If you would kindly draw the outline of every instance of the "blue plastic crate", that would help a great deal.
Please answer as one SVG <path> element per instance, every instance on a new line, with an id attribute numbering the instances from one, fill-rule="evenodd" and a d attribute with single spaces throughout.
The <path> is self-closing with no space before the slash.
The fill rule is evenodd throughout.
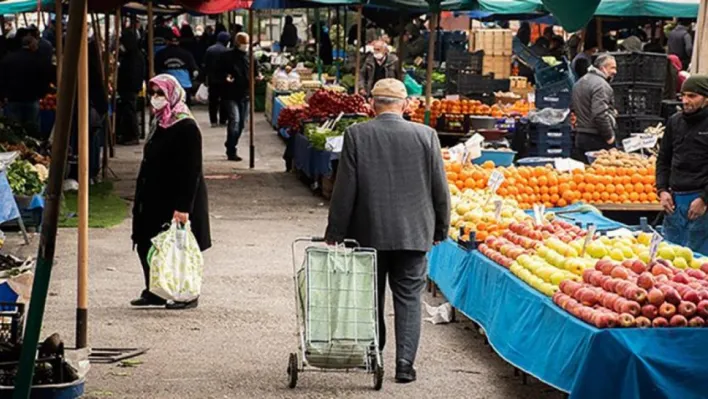
<path id="1" fill-rule="evenodd" d="M 491 161 L 494 162 L 495 166 L 511 166 L 515 157 L 518 152 L 512 151 L 488 150 L 482 150 L 481 153 L 482 153 L 481 157 L 473 160 L 473 163 L 480 165 L 487 161 Z"/>
<path id="2" fill-rule="evenodd" d="M 566 122 L 562 124 L 554 125 L 550 126 L 541 124 L 531 124 L 529 131 L 529 140 L 536 142 L 542 142 L 548 140 L 563 140 L 572 141 L 572 126 Z"/>
<path id="3" fill-rule="evenodd" d="M 537 109 L 551 108 L 558 109 L 566 109 L 570 108 L 572 100 L 572 87 L 565 82 L 561 81 L 553 85 L 537 89 L 535 95 L 535 105 Z"/>
<path id="4" fill-rule="evenodd" d="M 571 64 L 564 58 L 560 63 L 554 66 L 548 66 L 537 68 L 534 75 L 537 88 L 541 88 L 554 85 L 562 82 L 570 87 L 574 85 L 575 81 L 571 66 Z"/>
<path id="5" fill-rule="evenodd" d="M 528 152 L 528 156 L 535 157 L 570 157 L 573 147 L 572 142 L 561 143 L 563 144 L 553 143 L 537 143 L 529 146 Z"/>
<path id="6" fill-rule="evenodd" d="M 554 158 L 544 157 L 528 157 L 520 159 L 515 163 L 520 166 L 535 167 L 539 166 L 554 165 Z"/>

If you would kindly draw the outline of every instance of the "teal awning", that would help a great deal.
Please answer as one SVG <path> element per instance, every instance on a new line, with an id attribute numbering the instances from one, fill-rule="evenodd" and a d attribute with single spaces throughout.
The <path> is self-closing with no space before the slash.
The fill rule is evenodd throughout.
<path id="1" fill-rule="evenodd" d="M 38 2 L 37 0 L 4 0 L 0 2 L 0 15 L 11 14 L 35 11 L 37 10 Z M 53 0 L 41 0 L 41 6 L 43 9 L 51 6 L 52 8 L 56 2 Z"/>
<path id="2" fill-rule="evenodd" d="M 599 5 L 595 15 L 602 16 L 631 17 L 657 17 L 670 18 L 674 17 L 683 18 L 696 18 L 699 10 L 699 0 L 602 0 Z"/>

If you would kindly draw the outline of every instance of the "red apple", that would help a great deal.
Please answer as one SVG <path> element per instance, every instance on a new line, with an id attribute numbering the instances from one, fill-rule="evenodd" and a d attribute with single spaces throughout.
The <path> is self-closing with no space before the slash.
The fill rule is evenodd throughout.
<path id="1" fill-rule="evenodd" d="M 661 274 L 657 276 L 655 274 L 655 282 L 665 282 L 669 281 L 669 279 L 667 275 Z"/>
<path id="2" fill-rule="evenodd" d="M 666 302 L 659 307 L 659 312 L 660 316 L 665 318 L 668 320 L 676 314 L 676 308 L 673 304 Z"/>
<path id="3" fill-rule="evenodd" d="M 697 314 L 705 319 L 708 319 L 708 299 L 704 299 L 699 302 L 697 306 Z"/>
<path id="4" fill-rule="evenodd" d="M 639 328 L 648 328 L 652 326 L 652 323 L 650 319 L 646 318 L 647 317 L 640 316 L 635 319 L 635 326 Z"/>
<path id="5" fill-rule="evenodd" d="M 695 281 L 688 284 L 689 287 L 695 289 L 695 290 L 699 290 L 703 288 L 703 284 L 702 286 L 701 282 Z M 693 270 L 692 268 L 691 270 Z"/>
<path id="6" fill-rule="evenodd" d="M 615 292 L 615 289 L 616 283 L 620 281 L 621 280 L 616 280 L 612 278 L 609 276 L 604 276 L 608 278 L 603 282 L 602 286 L 603 290 L 607 291 L 608 292 Z"/>
<path id="7" fill-rule="evenodd" d="M 663 317 L 658 317 L 652 320 L 652 327 L 658 328 L 667 327 L 668 327 L 669 324 L 667 320 Z"/>
<path id="8" fill-rule="evenodd" d="M 698 291 L 689 288 L 689 289 L 685 291 L 682 295 L 683 300 L 691 302 L 697 305 L 700 301 L 700 296 L 698 292 Z"/>
<path id="9" fill-rule="evenodd" d="M 692 302 L 686 301 L 682 301 L 679 306 L 678 309 L 678 313 L 679 313 L 684 316 L 688 319 L 695 315 L 697 309 L 696 305 Z"/>
<path id="10" fill-rule="evenodd" d="M 645 263 L 643 261 L 639 260 L 634 260 L 636 261 L 633 261 L 631 266 L 630 268 L 633 272 L 637 274 L 641 274 L 645 272 L 647 272 L 647 267 Z"/>
<path id="11" fill-rule="evenodd" d="M 674 315 L 670 320 L 670 325 L 673 327 L 684 327 L 688 326 L 688 320 L 682 315 Z"/>
<path id="12" fill-rule="evenodd" d="M 612 310 L 613 310 L 618 313 L 622 313 L 623 306 L 624 306 L 627 301 L 627 300 L 621 297 L 619 297 L 614 301 Z"/>
<path id="13" fill-rule="evenodd" d="M 619 313 L 625 313 L 630 314 L 635 317 L 640 315 L 641 313 L 641 308 L 639 304 L 637 302 L 628 300 L 623 303 L 621 307 L 621 312 Z"/>
<path id="14" fill-rule="evenodd" d="M 579 300 L 583 305 L 588 306 L 594 306 L 597 302 L 597 296 L 594 290 L 590 289 L 586 289 L 580 296 Z"/>
<path id="15" fill-rule="evenodd" d="M 631 270 L 633 263 L 633 261 L 629 259 L 622 261 L 620 265 L 625 268 Z"/>
<path id="16" fill-rule="evenodd" d="M 705 321 L 702 317 L 698 316 L 695 316 L 691 318 L 688 323 L 690 327 L 702 327 L 705 325 Z"/>
<path id="17" fill-rule="evenodd" d="M 658 264 L 654 266 L 653 266 L 651 270 L 652 274 L 656 276 L 661 275 L 665 275 L 668 277 L 672 277 L 673 273 L 670 269 L 663 265 Z"/>
<path id="18" fill-rule="evenodd" d="M 650 320 L 652 320 L 658 316 L 658 310 L 656 306 L 649 304 L 642 306 L 641 313 L 642 315 Z"/>
<path id="19" fill-rule="evenodd" d="M 641 304 L 647 299 L 647 291 L 634 285 L 633 285 L 626 288 L 623 294 L 625 298 L 635 301 Z"/>
<path id="20" fill-rule="evenodd" d="M 623 280 L 627 280 L 629 276 L 628 270 L 620 266 L 621 267 L 614 267 L 611 272 L 610 275 L 614 278 L 618 278 Z"/>
<path id="21" fill-rule="evenodd" d="M 650 304 L 655 305 L 653 306 L 658 307 L 665 302 L 665 297 L 664 292 L 657 288 L 653 288 L 649 290 L 647 298 Z"/>
<path id="22" fill-rule="evenodd" d="M 642 272 L 639 276 L 637 280 L 637 285 L 642 288 L 646 290 L 648 290 L 654 287 L 655 282 L 654 281 L 654 277 L 651 273 L 647 272 Z"/>
<path id="23" fill-rule="evenodd" d="M 700 270 L 703 271 L 703 272 L 708 274 L 708 263 L 703 263 L 705 264 L 701 265 Z"/>
<path id="24" fill-rule="evenodd" d="M 687 269 L 686 272 L 689 276 L 699 280 L 705 280 L 705 279 L 707 275 L 706 273 L 700 270 L 696 269 Z"/>
<path id="25" fill-rule="evenodd" d="M 620 280 L 616 283 L 615 288 L 615 292 L 620 295 L 623 295 L 624 291 L 632 285 L 632 283 L 628 281 L 624 280 Z"/>
<path id="26" fill-rule="evenodd" d="M 677 306 L 680 304 L 681 298 L 677 290 L 672 287 L 665 285 L 663 285 L 659 287 L 664 294 L 665 298 L 665 301 Z"/>
<path id="27" fill-rule="evenodd" d="M 672 279 L 672 281 L 684 284 L 687 284 L 691 282 L 689 275 L 683 272 L 678 272 Z"/>
<path id="28" fill-rule="evenodd" d="M 592 284 L 591 282 L 591 278 L 595 273 L 599 273 L 601 276 L 601 272 L 598 271 L 593 269 L 587 269 L 583 271 L 582 278 L 585 283 Z"/>
<path id="29" fill-rule="evenodd" d="M 571 296 L 574 296 L 575 292 L 582 288 L 582 284 L 579 283 L 571 280 L 563 280 L 559 286 L 564 293 Z"/>
<path id="30" fill-rule="evenodd" d="M 619 317 L 619 323 L 621 327 L 630 328 L 628 327 L 633 327 L 635 324 L 635 319 L 633 315 L 625 313 L 621 313 Z"/>

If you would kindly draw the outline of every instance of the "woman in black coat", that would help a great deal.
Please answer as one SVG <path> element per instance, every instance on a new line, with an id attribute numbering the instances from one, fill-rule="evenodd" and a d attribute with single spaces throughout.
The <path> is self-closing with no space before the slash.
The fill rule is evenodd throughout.
<path id="1" fill-rule="evenodd" d="M 132 238 L 142 264 L 146 287 L 139 298 L 130 303 L 134 306 L 164 305 L 166 301 L 149 292 L 149 278 L 150 274 L 147 256 L 152 245 L 151 240 L 161 232 L 174 220 L 181 223 L 190 222 L 192 231 L 202 252 L 211 246 L 207 192 L 203 174 L 202 157 L 202 140 L 200 130 L 195 120 L 185 103 L 185 93 L 178 81 L 170 75 L 163 74 L 155 77 L 148 83 L 152 94 L 151 105 L 155 118 L 145 145 L 144 154 L 137 182 L 133 212 L 133 227 Z M 197 299 L 188 303 L 182 302 L 168 304 L 167 308 L 178 309 L 196 307 Z"/>

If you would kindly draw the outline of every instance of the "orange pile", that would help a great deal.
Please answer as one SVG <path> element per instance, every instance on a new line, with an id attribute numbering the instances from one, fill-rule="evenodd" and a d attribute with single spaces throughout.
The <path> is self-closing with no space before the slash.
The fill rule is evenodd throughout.
<path id="1" fill-rule="evenodd" d="M 640 203 L 657 203 L 655 184 L 655 168 L 635 169 L 593 166 L 585 170 L 576 170 L 571 173 L 557 171 L 551 167 L 501 167 L 496 169 L 503 173 L 506 178 L 496 193 L 502 196 L 514 198 L 518 202 L 521 209 L 531 209 L 534 204 L 544 204 L 547 208 L 566 206 L 580 201 L 595 204 L 613 203 L 617 204 Z M 456 162 L 446 161 L 445 165 L 448 181 L 461 189 L 485 189 L 490 174 L 495 168 L 493 163 L 489 162 L 482 165 L 463 165 Z"/>
<path id="2" fill-rule="evenodd" d="M 480 101 L 463 99 L 456 100 L 442 99 L 443 100 L 434 99 L 431 104 L 431 125 L 434 126 L 439 116 L 446 114 L 459 114 L 464 115 L 487 116 L 498 118 L 502 118 L 517 115 L 526 116 L 532 106 L 527 101 L 521 100 L 517 101 L 513 104 L 495 104 L 491 106 L 484 104 Z M 423 123 L 425 111 L 425 103 L 421 102 L 418 108 L 414 110 L 411 115 L 411 120 L 416 122 Z"/>

